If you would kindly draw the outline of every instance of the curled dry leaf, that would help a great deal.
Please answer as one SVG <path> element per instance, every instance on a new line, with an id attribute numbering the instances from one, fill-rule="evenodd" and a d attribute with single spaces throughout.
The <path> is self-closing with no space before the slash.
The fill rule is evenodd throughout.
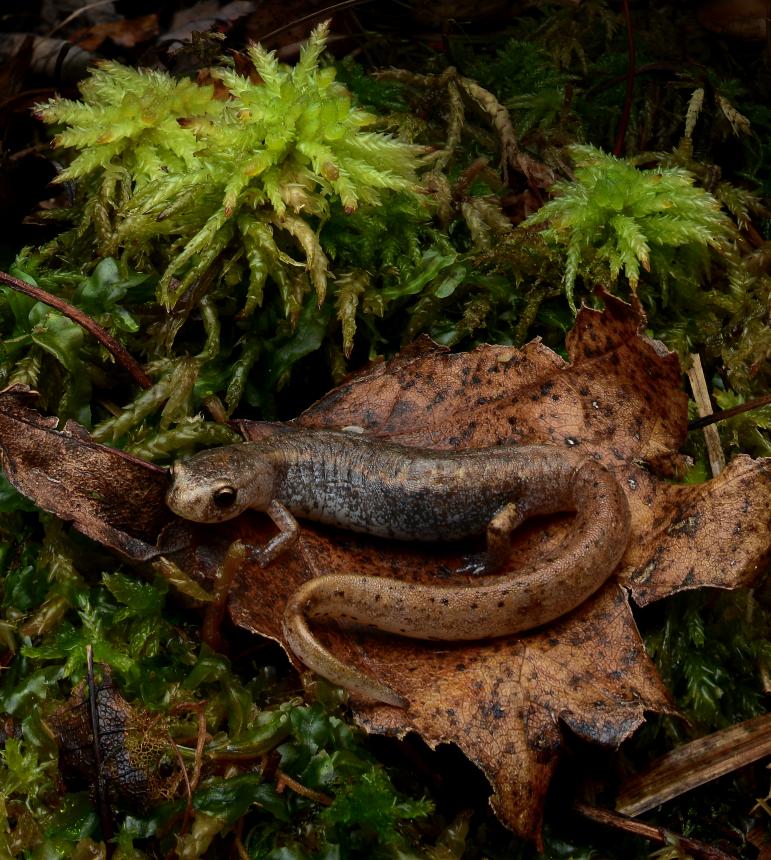
<path id="1" fill-rule="evenodd" d="M 13 386 L 0 394 L 0 464 L 13 486 L 43 509 L 73 523 L 80 531 L 106 546 L 137 560 L 145 560 L 159 554 L 155 545 L 160 530 L 174 518 L 162 501 L 168 479 L 167 471 L 123 452 L 94 443 L 80 425 L 70 421 L 58 432 L 56 417 L 45 417 L 32 408 L 37 395 L 24 386 Z"/>
<path id="2" fill-rule="evenodd" d="M 544 442 L 585 451 L 613 471 L 625 489 L 632 513 L 632 536 L 616 576 L 573 613 L 537 631 L 485 642 L 427 643 L 316 624 L 318 637 L 341 658 L 381 678 L 410 701 L 408 710 L 352 702 L 356 720 L 369 731 L 401 735 L 415 730 L 431 745 L 453 741 L 484 771 L 493 786 L 492 805 L 502 821 L 523 836 L 539 841 L 544 796 L 560 755 L 564 726 L 588 741 L 616 747 L 640 725 L 645 710 L 672 711 L 671 701 L 643 647 L 628 604 L 628 592 L 643 604 L 683 589 L 707 586 L 734 587 L 751 583 L 770 552 L 771 461 L 737 457 L 718 479 L 696 487 L 666 483 L 651 472 L 677 474 L 685 465 L 677 453 L 686 433 L 686 402 L 676 357 L 640 333 L 644 321 L 640 310 L 607 295 L 605 313 L 582 309 L 567 342 L 569 363 L 535 340 L 522 348 L 482 346 L 467 354 L 450 354 L 423 340 L 390 361 L 370 368 L 333 391 L 297 419 L 297 425 L 313 428 L 358 428 L 368 436 L 439 449 Z M 236 624 L 282 643 L 281 619 L 286 600 L 308 578 L 331 572 L 382 575 L 429 583 L 452 581 L 467 548 L 399 544 L 304 523 L 296 546 L 265 569 L 247 562 L 232 591 L 229 608 Z M 263 545 L 276 531 L 267 518 L 253 512 L 217 526 L 189 525 L 162 510 L 162 485 L 150 466 L 142 500 L 128 489 L 125 504 L 109 521 L 110 505 L 77 517 L 79 469 L 73 466 L 68 495 L 41 497 L 24 474 L 30 451 L 19 453 L 0 418 L 0 440 L 11 480 L 34 500 L 97 539 L 106 532 L 113 546 L 132 556 L 132 539 L 146 547 L 155 540 L 152 529 L 165 523 L 164 545 L 184 548 L 169 554 L 191 576 L 207 581 L 232 540 Z M 526 525 L 515 534 L 506 570 L 515 571 L 557 551 L 571 521 L 562 515 Z M 94 444 L 99 456 L 115 457 L 109 481 L 138 481 L 134 461 Z M 263 424 L 242 422 L 244 436 L 257 439 Z M 0 410 L 19 411 L 18 394 L 7 394 Z M 57 478 L 64 482 L 65 465 L 58 465 Z"/>
<path id="3" fill-rule="evenodd" d="M 85 782 L 93 787 L 101 780 L 107 799 L 114 803 L 119 799 L 134 809 L 144 810 L 176 796 L 183 778 L 179 765 L 177 754 L 164 719 L 156 715 L 143 712 L 127 702 L 112 685 L 108 675 L 102 683 L 96 685 L 94 708 L 90 707 L 89 695 L 82 684 L 74 690 L 68 702 L 48 716 L 47 723 L 59 747 L 59 767 L 64 779 L 75 784 Z"/>

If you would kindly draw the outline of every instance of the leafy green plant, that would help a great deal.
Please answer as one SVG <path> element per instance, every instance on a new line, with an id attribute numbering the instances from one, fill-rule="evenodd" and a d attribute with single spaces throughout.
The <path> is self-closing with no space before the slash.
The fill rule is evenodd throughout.
<path id="1" fill-rule="evenodd" d="M 66 793 L 56 774 L 56 739 L 64 746 L 91 743 L 86 723 L 72 718 L 83 705 L 87 645 L 93 647 L 99 676 L 110 678 L 105 705 L 111 718 L 108 747 L 126 757 L 126 764 L 111 766 L 112 813 L 120 827 L 117 841 L 126 856 L 141 856 L 133 842 L 153 836 L 167 852 L 179 832 L 178 850 L 185 857 L 216 856 L 237 821 L 245 843 L 261 857 L 290 844 L 307 857 L 321 845 L 336 845 L 347 856 L 394 857 L 416 840 L 413 821 L 433 818 L 432 802 L 399 791 L 353 729 L 332 711 L 341 700 L 328 692 L 329 710 L 318 703 L 304 706 L 287 685 L 277 682 L 275 668 L 243 666 L 250 678 L 246 683 L 228 659 L 197 643 L 194 622 L 164 605 L 166 585 L 144 583 L 116 569 L 96 577 L 79 572 L 86 557 L 57 524 L 50 524 L 37 557 L 26 551 L 4 562 L 2 624 L 15 619 L 15 632 L 0 638 L 0 647 L 17 655 L 0 679 L 0 705 L 4 732 L 12 732 L 0 745 L 0 850 L 13 857 L 23 850 L 71 856 L 82 839 L 100 840 L 99 819 L 87 794 Z M 184 792 L 173 791 L 162 805 L 149 791 L 148 752 L 177 743 L 163 781 L 179 788 L 179 761 L 193 767 L 199 712 L 205 720 L 208 735 L 200 781 L 191 799 L 196 821 L 189 832 L 179 833 L 185 807 Z M 75 777 L 93 785 L 98 773 L 80 758 L 74 775 L 72 758 L 60 762 L 63 778 L 71 785 Z M 431 833 L 441 832 L 441 822 L 432 821 Z M 5 544 L 13 553 L 16 541 Z"/>
<path id="2" fill-rule="evenodd" d="M 547 50 L 531 41 L 510 38 L 497 52 L 494 58 L 481 57 L 469 51 L 462 51 L 459 58 L 466 73 L 494 92 L 511 112 L 518 135 L 523 138 L 531 129 L 552 129 L 560 127 L 565 109 L 565 90 L 572 77 L 558 68 L 556 63 Z"/>
<path id="3" fill-rule="evenodd" d="M 116 63 L 103 63 L 81 87 L 83 102 L 54 99 L 38 110 L 44 120 L 68 125 L 56 138 L 57 145 L 79 152 L 57 180 L 86 179 L 87 198 L 76 234 L 93 237 L 101 255 L 123 254 L 129 262 L 140 265 L 159 254 L 162 263 L 157 297 L 171 308 L 192 285 L 214 270 L 232 287 L 243 267 L 248 268 L 248 291 L 242 315 L 247 317 L 261 302 L 268 277 L 278 286 L 287 315 L 295 314 L 311 284 L 321 302 L 326 292 L 328 262 L 315 233 L 335 206 L 352 213 L 362 203 L 379 204 L 382 190 L 416 194 L 415 171 L 419 149 L 383 134 L 364 130 L 375 118 L 352 105 L 348 90 L 335 82 L 335 69 L 318 67 L 329 29 L 323 24 L 313 32 L 296 67 L 288 68 L 257 44 L 247 49 L 258 81 L 225 67 L 210 72 L 216 86 L 175 80 L 165 73 L 127 68 Z M 297 245 L 305 260 L 299 264 L 283 245 Z"/>
<path id="4" fill-rule="evenodd" d="M 48 756 L 41 762 L 37 749 L 31 748 L 18 738 L 7 737 L 0 751 L 0 853 L 6 857 L 13 857 L 34 844 L 39 826 L 38 819 L 45 820 L 46 816 L 45 795 L 52 790 L 55 770 L 55 760 Z"/>
<path id="5" fill-rule="evenodd" d="M 666 603 L 663 622 L 657 629 L 646 637 L 646 646 L 679 705 L 692 721 L 715 730 L 762 713 L 762 696 L 755 683 L 755 673 L 758 662 L 766 667 L 771 656 L 771 642 L 761 634 L 768 632 L 768 616 L 749 592 L 737 592 L 722 596 L 717 600 L 708 592 L 680 596 Z"/>
<path id="6" fill-rule="evenodd" d="M 543 234 L 546 241 L 561 248 L 565 256 L 564 288 L 570 305 L 575 308 L 574 293 L 578 277 L 589 284 L 596 280 L 611 287 L 622 272 L 635 290 L 643 271 L 660 284 L 660 289 L 675 292 L 680 281 L 691 283 L 704 278 L 709 268 L 709 248 L 724 252 L 736 232 L 712 195 L 695 185 L 691 176 L 677 167 L 639 170 L 628 162 L 606 154 L 592 146 L 571 146 L 570 150 L 575 162 L 575 181 L 557 183 L 553 189 L 556 196 L 526 220 L 526 226 L 546 224 Z"/>

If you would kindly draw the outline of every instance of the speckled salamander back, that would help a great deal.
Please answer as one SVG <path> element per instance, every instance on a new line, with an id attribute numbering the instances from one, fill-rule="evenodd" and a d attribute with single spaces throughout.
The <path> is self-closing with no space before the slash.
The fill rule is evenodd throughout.
<path id="1" fill-rule="evenodd" d="M 498 448 L 431 458 L 431 468 L 455 473 L 448 485 L 458 498 L 457 508 L 446 488 L 430 491 L 430 505 L 440 513 L 436 520 L 410 510 L 410 519 L 424 517 L 417 526 L 398 535 L 418 539 L 464 536 L 466 526 L 455 522 L 456 511 L 473 509 L 474 527 L 480 532 L 501 506 L 513 500 L 519 508 L 520 521 L 531 515 L 570 510 L 577 511 L 572 536 L 563 552 L 536 568 L 475 578 L 471 585 L 423 585 L 382 577 L 331 574 L 309 580 L 291 597 L 284 615 L 284 632 L 290 648 L 309 668 L 364 698 L 404 706 L 405 700 L 383 683 L 338 660 L 317 641 L 308 627 L 307 619 L 350 622 L 406 637 L 452 641 L 481 639 L 516 634 L 549 622 L 579 606 L 605 582 L 621 560 L 629 538 L 630 514 L 625 494 L 614 476 L 599 464 L 549 446 L 524 446 L 516 449 Z M 403 488 L 399 503 L 408 508 L 404 488 L 405 478 L 415 478 L 426 465 L 414 460 L 379 471 L 383 486 L 376 489 L 391 508 L 399 482 Z"/>

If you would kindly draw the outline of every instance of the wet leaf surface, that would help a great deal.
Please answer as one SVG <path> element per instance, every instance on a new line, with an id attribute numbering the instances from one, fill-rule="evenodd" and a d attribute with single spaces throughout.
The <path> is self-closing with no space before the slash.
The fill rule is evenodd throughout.
<path id="1" fill-rule="evenodd" d="M 738 457 L 718 479 L 702 485 L 676 485 L 658 476 L 682 473 L 685 461 L 677 452 L 686 435 L 686 402 L 676 357 L 639 333 L 644 322 L 638 310 L 607 296 L 605 313 L 582 309 L 567 342 L 569 363 L 535 340 L 523 348 L 482 346 L 467 354 L 450 354 L 422 340 L 389 362 L 373 366 L 333 391 L 296 420 L 302 427 L 359 428 L 367 435 L 432 448 L 481 447 L 496 444 L 548 443 L 582 450 L 604 463 L 622 481 L 632 512 L 632 536 L 616 576 L 572 614 L 527 635 L 461 644 L 424 643 L 347 629 L 317 626 L 318 637 L 340 657 L 381 678 L 411 701 L 408 710 L 352 703 L 356 720 L 369 731 L 401 735 L 415 730 L 431 745 L 453 741 L 484 771 L 493 786 L 492 805 L 503 822 L 522 835 L 538 841 L 545 793 L 559 759 L 565 726 L 587 741 L 616 747 L 642 723 L 645 711 L 672 711 L 671 699 L 644 650 L 626 595 L 643 604 L 684 589 L 708 586 L 731 588 L 751 583 L 770 553 L 771 461 Z M 167 476 L 159 470 L 54 427 L 26 406 L 18 390 L 0 398 L 0 437 L 8 475 L 14 485 L 47 510 L 72 521 L 88 535 L 135 558 L 148 558 L 161 528 L 168 553 L 185 572 L 207 582 L 233 539 L 263 545 L 276 531 L 267 518 L 254 512 L 219 526 L 193 526 L 171 516 L 162 503 Z M 281 619 L 286 600 L 307 578 L 331 572 L 394 576 L 421 582 L 469 581 L 454 572 L 469 546 L 416 546 L 372 539 L 303 522 L 299 544 L 264 570 L 248 562 L 240 572 L 228 605 L 237 625 L 282 642 Z M 557 550 L 572 517 L 562 515 L 531 523 L 515 534 L 506 570 L 522 568 Z M 24 425 L 35 435 L 36 443 L 22 443 L 9 430 Z M 242 421 L 243 435 L 257 439 L 264 424 Z"/>

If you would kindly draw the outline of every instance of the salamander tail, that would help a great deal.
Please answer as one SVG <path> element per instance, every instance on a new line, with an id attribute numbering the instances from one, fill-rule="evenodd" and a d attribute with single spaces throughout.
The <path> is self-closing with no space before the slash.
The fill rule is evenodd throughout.
<path id="1" fill-rule="evenodd" d="M 332 683 L 343 687 L 355 696 L 374 702 L 384 703 L 401 708 L 408 708 L 409 702 L 389 686 L 349 665 L 342 662 L 320 643 L 313 634 L 307 622 L 305 612 L 314 587 L 315 580 L 310 580 L 294 593 L 287 604 L 283 618 L 283 630 L 286 643 L 297 658 L 306 666 Z"/>

